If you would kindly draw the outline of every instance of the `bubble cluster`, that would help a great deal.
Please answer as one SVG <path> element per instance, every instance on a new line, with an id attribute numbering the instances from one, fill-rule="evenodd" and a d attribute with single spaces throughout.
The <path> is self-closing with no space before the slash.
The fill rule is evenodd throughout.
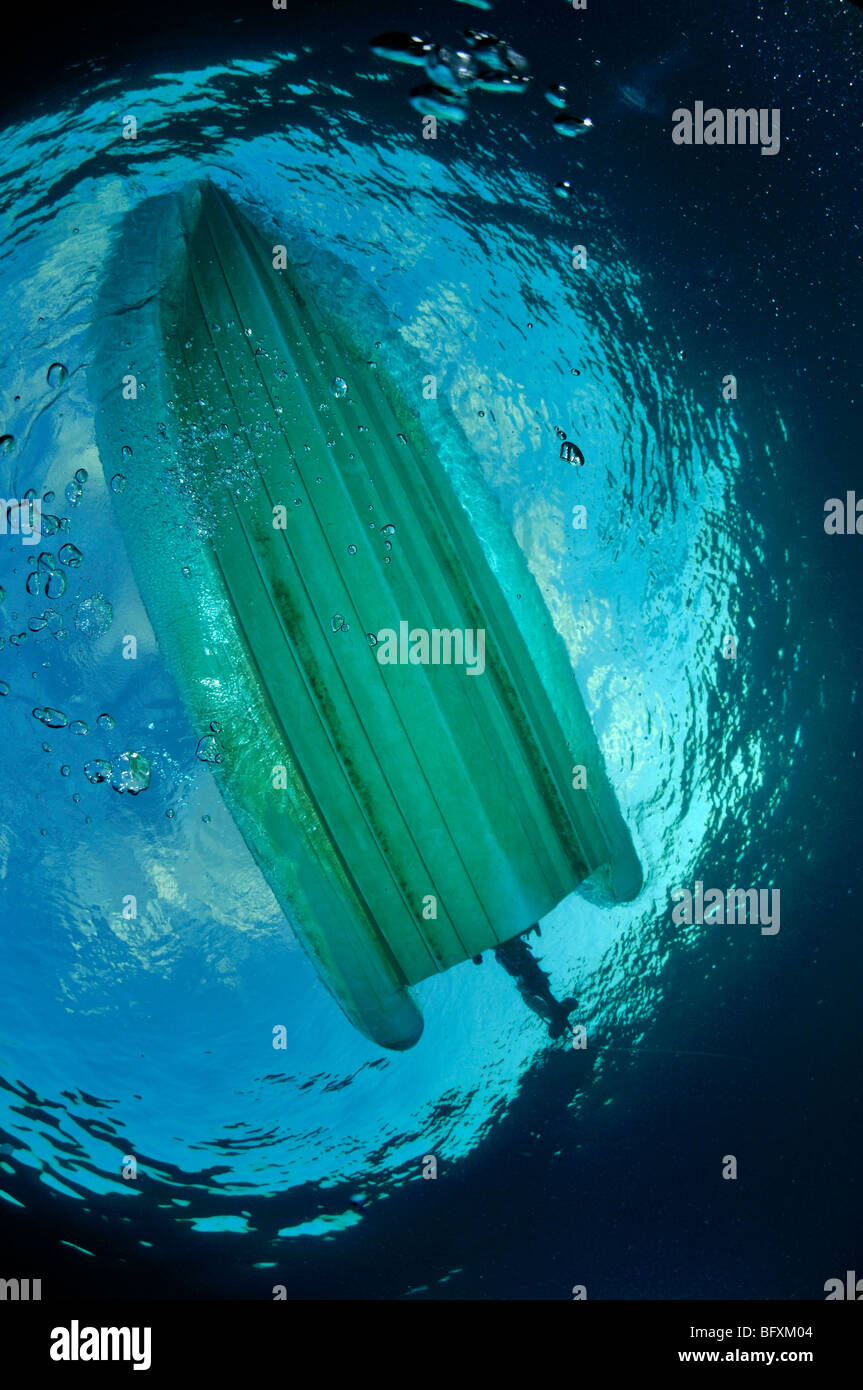
<path id="1" fill-rule="evenodd" d="M 69 725 L 69 720 L 67 715 L 61 711 L 51 707 L 40 708 L 38 707 L 32 710 L 33 717 L 43 724 L 47 727 L 56 729 L 65 728 Z"/>
<path id="2" fill-rule="evenodd" d="M 105 634 L 110 627 L 113 620 L 113 608 L 109 601 L 101 594 L 96 594 L 84 600 L 79 604 L 75 617 L 75 625 L 78 631 L 84 635 L 95 639 Z"/>
<path id="3" fill-rule="evenodd" d="M 476 91 L 500 94 L 523 93 L 531 82 L 528 60 L 494 35 L 467 28 L 464 32 L 465 48 L 435 43 L 427 43 L 406 33 L 392 32 L 380 35 L 371 41 L 372 52 L 377 56 L 392 61 L 424 67 L 428 81 L 412 89 L 408 102 L 423 115 L 458 122 L 466 120 L 470 107 L 469 94 Z"/>

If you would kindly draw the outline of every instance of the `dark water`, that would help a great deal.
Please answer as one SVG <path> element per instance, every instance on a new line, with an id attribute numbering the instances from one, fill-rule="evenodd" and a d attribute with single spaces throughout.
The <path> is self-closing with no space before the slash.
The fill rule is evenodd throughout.
<path id="1" fill-rule="evenodd" d="M 0 537 L 3 827 L 0 831 L 0 1189 L 5 1275 L 44 1277 L 47 1292 L 271 1298 L 274 1283 L 301 1297 L 567 1298 L 582 1283 L 591 1298 L 821 1298 L 826 1280 L 859 1266 L 859 773 L 861 537 L 824 534 L 824 501 L 860 490 L 860 11 L 846 4 L 726 4 L 709 16 L 675 4 L 582 12 L 550 0 L 545 5 L 321 7 L 236 23 L 208 13 L 192 29 L 135 44 L 79 35 L 104 57 L 34 91 L 11 115 L 3 138 L 0 425 L 16 442 L 0 460 L 4 497 L 51 489 L 83 559 L 56 600 L 26 590 L 30 554 L 14 537 Z M 573 896 L 548 918 L 535 948 L 558 996 L 577 995 L 588 1050 L 553 1044 L 497 964 L 466 965 L 416 990 L 427 1021 L 422 1044 L 402 1057 L 379 1052 L 343 1020 L 294 941 L 223 808 L 157 648 L 147 642 L 132 677 L 118 655 L 120 635 L 147 626 L 109 506 L 110 465 L 95 453 L 86 343 L 111 238 L 127 209 L 206 171 L 255 213 L 317 239 L 385 304 L 391 337 L 431 364 L 527 557 L 570 653 L 647 876 L 641 898 L 612 913 Z M 523 95 L 471 94 L 469 118 L 425 142 L 407 96 L 422 74 L 369 56 L 368 39 L 393 28 L 452 43 L 463 25 L 492 29 L 531 61 L 535 89 Z M 676 146 L 670 113 L 695 104 L 781 109 L 781 148 Z M 699 879 L 708 886 L 780 888 L 782 929 L 673 923 L 670 893 Z M 86 780 L 85 762 L 141 750 L 154 767 L 147 794 L 130 799 Z M 555 134 L 543 86 L 563 81 L 594 128 L 571 141 Z M 31 712 L 49 705 L 88 725 L 87 734 L 45 728 Z M 560 464 L 556 425 L 579 441 L 585 469 Z M 140 119 L 137 145 L 116 138 L 126 111 Z M 583 500 L 593 522 L 577 536 L 566 520 Z M 64 493 L 80 467 L 89 473 L 77 504 Z M 45 376 L 58 360 L 70 374 L 59 390 Z M 120 914 L 127 893 L 142 904 L 134 923 Z M 278 1023 L 289 1029 L 286 1053 L 269 1045 Z M 737 1157 L 737 1181 L 721 1179 L 724 1155 Z M 426 1154 L 438 1157 L 437 1181 L 421 1178 Z M 588 269 L 571 269 L 576 244 L 588 248 Z M 139 1162 L 135 1183 L 120 1176 L 126 1154 Z M 734 661 L 719 650 L 726 633 L 739 638 Z M 726 374 L 737 377 L 737 400 L 720 396 Z"/>

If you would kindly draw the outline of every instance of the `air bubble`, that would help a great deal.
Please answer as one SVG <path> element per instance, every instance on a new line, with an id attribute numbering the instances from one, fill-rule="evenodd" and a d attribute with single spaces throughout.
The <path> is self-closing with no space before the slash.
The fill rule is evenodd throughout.
<path id="1" fill-rule="evenodd" d="M 208 734 L 199 740 L 196 750 L 196 756 L 200 761 L 211 764 L 219 764 L 222 760 L 222 756 L 218 748 L 218 744 L 216 739 L 212 734 Z"/>
<path id="2" fill-rule="evenodd" d="M 355 555 L 357 553 L 357 549 L 356 545 L 351 544 L 347 546 L 347 553 L 351 555 Z"/>
<path id="3" fill-rule="evenodd" d="M 412 107 L 417 110 L 424 116 L 433 115 L 440 119 L 450 119 L 460 122 L 465 120 L 469 107 L 467 96 L 461 91 L 455 91 L 430 83 L 424 83 L 412 89 L 408 99 Z"/>
<path id="4" fill-rule="evenodd" d="M 349 625 L 343 615 L 336 613 L 331 620 L 331 628 L 334 634 L 342 631 L 346 632 L 350 630 Z"/>
<path id="5" fill-rule="evenodd" d="M 98 717 L 96 722 L 99 729 L 106 731 L 112 731 L 116 726 L 116 722 L 110 714 L 102 713 Z"/>
<path id="6" fill-rule="evenodd" d="M 79 736 L 83 736 L 89 733 L 89 727 L 85 721 L 78 720 L 72 722 L 69 726 L 70 733 Z"/>
<path id="7" fill-rule="evenodd" d="M 95 785 L 106 781 L 112 776 L 112 764 L 104 760 L 97 759 L 89 762 L 84 766 L 84 773 L 90 783 Z"/>
<path id="8" fill-rule="evenodd" d="M 565 112 L 555 119 L 553 126 L 556 133 L 570 137 L 578 136 L 591 129 L 593 125 L 592 120 L 588 117 L 581 118 L 573 116 Z"/>
<path id="9" fill-rule="evenodd" d="M 0 681 L 0 697 L 4 697 L 9 695 L 10 691 L 10 687 L 8 683 L 4 681 Z"/>
<path id="10" fill-rule="evenodd" d="M 584 456 L 581 450 L 577 445 L 570 441 L 566 441 L 561 445 L 560 454 L 560 459 L 573 465 L 583 466 L 585 462 Z"/>
<path id="11" fill-rule="evenodd" d="M 70 543 L 62 545 L 58 553 L 58 558 L 61 563 L 71 568 L 75 568 L 79 567 L 83 559 L 83 554 L 77 547 Z"/>
<path id="12" fill-rule="evenodd" d="M 74 479 L 78 484 L 83 486 L 88 480 L 88 473 L 86 469 L 80 468 L 75 472 Z"/>
<path id="13" fill-rule="evenodd" d="M 15 444 L 14 436 L 10 434 L 0 435 L 0 455 L 7 455 L 12 452 Z"/>
<path id="14" fill-rule="evenodd" d="M 472 54 L 456 50 L 445 45 L 433 45 L 425 56 L 425 68 L 432 85 L 438 88 L 444 96 L 448 93 L 456 94 L 471 85 L 478 73 L 478 62 Z"/>
<path id="15" fill-rule="evenodd" d="M 149 786 L 150 778 L 150 763 L 138 752 L 125 752 L 114 762 L 111 779 L 111 785 L 116 792 L 137 795 Z"/>
<path id="16" fill-rule="evenodd" d="M 53 362 L 49 367 L 47 373 L 47 382 L 50 387 L 61 387 L 68 378 L 68 371 L 64 364 L 57 362 Z"/>
<path id="17" fill-rule="evenodd" d="M 330 384 L 330 390 L 333 397 L 338 399 L 346 396 L 348 392 L 348 384 L 342 377 L 335 377 Z"/>
<path id="18" fill-rule="evenodd" d="M 110 481 L 110 487 L 112 492 L 116 494 L 122 494 L 125 490 L 127 483 L 126 475 L 120 474 L 115 474 Z"/>

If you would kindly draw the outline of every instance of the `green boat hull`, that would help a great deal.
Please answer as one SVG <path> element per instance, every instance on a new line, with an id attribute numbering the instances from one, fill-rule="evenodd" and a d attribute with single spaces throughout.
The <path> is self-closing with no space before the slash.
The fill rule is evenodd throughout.
<path id="1" fill-rule="evenodd" d="M 589 877 L 612 901 L 637 894 L 642 875 L 566 656 L 518 547 L 481 484 L 454 484 L 396 381 L 372 362 L 343 302 L 337 314 L 319 304 L 300 275 L 217 187 L 204 181 L 132 213 L 105 284 L 94 358 L 98 442 L 106 474 L 117 472 L 123 445 L 133 449 L 115 512 L 159 647 L 201 735 L 214 723 L 221 762 L 214 768 L 224 800 L 278 901 L 327 985 L 355 1025 L 384 1048 L 406 1048 L 418 1041 L 423 1023 L 409 987 L 518 935 Z M 129 264 L 150 286 L 136 302 Z M 586 768 L 586 787 L 573 787 L 575 766 Z"/>

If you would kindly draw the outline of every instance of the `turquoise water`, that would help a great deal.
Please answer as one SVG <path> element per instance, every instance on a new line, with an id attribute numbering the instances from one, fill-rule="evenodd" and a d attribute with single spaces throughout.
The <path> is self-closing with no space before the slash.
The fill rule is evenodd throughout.
<path id="1" fill-rule="evenodd" d="M 284 44 L 186 47 L 182 66 L 87 70 L 16 116 L 3 135 L 0 427 L 15 440 L 0 460 L 4 496 L 54 493 L 44 509 L 63 524 L 38 547 L 0 536 L 3 827 L 0 831 L 0 1193 L 12 1214 L 80 1247 L 86 1279 L 182 1268 L 187 1290 L 225 1288 L 267 1298 L 270 1283 L 348 1297 L 367 1250 L 384 1251 L 371 1290 L 384 1294 L 563 1296 L 588 1266 L 606 1296 L 815 1296 L 846 1257 L 824 1170 L 798 1156 L 802 1121 L 826 1104 L 840 1151 L 855 1133 L 842 1080 L 851 1027 L 846 973 L 857 866 L 837 859 L 836 817 L 851 836 L 860 807 L 854 768 L 859 657 L 854 539 L 823 536 L 823 501 L 860 481 L 851 348 L 861 294 L 846 261 L 855 216 L 850 180 L 860 22 L 739 13 L 716 38 L 709 20 L 687 20 L 686 43 L 634 27 L 619 53 L 615 34 L 588 30 L 566 52 L 517 4 L 494 17 L 455 4 L 410 20 L 426 34 L 487 22 L 529 56 L 540 82 L 573 73 L 596 128 L 572 143 L 554 135 L 542 94 L 475 98 L 469 119 L 424 142 L 406 95 L 417 76 L 369 55 L 367 39 L 405 16 L 347 21 L 336 44 L 310 22 L 283 26 Z M 229 818 L 153 638 L 112 519 L 111 480 L 135 462 L 98 458 L 87 339 L 106 261 L 125 212 L 206 172 L 254 218 L 325 247 L 335 268 L 322 293 L 339 299 L 339 265 L 383 305 L 381 358 L 425 363 L 475 451 L 565 641 L 646 874 L 640 898 L 610 912 L 573 895 L 545 920 L 536 951 L 558 997 L 577 995 L 588 1053 L 552 1043 L 494 960 L 465 965 L 416 989 L 427 1030 L 413 1052 L 384 1055 L 347 1024 L 306 960 Z M 783 106 L 787 156 L 723 149 L 721 168 L 669 141 L 669 110 L 728 80 L 714 40 L 735 49 L 746 38 L 746 103 Z M 699 879 L 725 886 L 782 886 L 782 932 L 673 924 L 670 893 Z M 85 767 L 135 750 L 151 763 L 150 787 L 134 798 L 88 779 Z M 750 1165 L 738 1206 L 705 1173 L 738 1148 Z M 727 1224 L 731 1235 L 715 1258 L 671 1233 Z M 79 565 L 35 563 L 63 543 L 82 552 Z M 560 429 L 583 450 L 584 469 L 560 461 Z M 48 707 L 88 727 L 50 728 L 32 714 Z M 783 25 L 780 58 L 756 34 L 758 23 Z M 140 634 L 137 662 L 120 658 L 125 633 Z M 118 138 L 123 115 L 137 117 L 139 141 Z M 437 1184 L 422 1180 L 423 1155 L 439 1157 Z M 725 373 L 738 376 L 739 399 L 721 399 Z M 139 1181 L 121 1177 L 124 1155 L 137 1157 Z M 273 1051 L 272 1028 L 287 1027 L 287 1050 Z M 573 530 L 573 507 L 584 504 L 590 524 Z M 584 244 L 589 264 L 573 269 L 572 247 Z"/>

